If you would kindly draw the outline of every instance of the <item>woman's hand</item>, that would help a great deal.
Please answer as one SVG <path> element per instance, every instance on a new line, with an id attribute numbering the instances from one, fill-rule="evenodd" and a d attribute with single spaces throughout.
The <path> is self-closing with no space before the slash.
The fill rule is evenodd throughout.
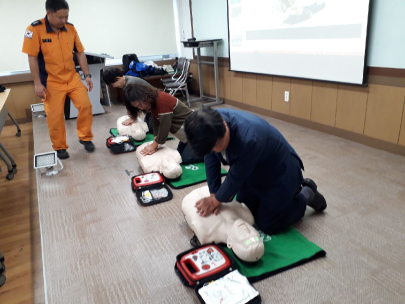
<path id="1" fill-rule="evenodd" d="M 221 204 L 215 197 L 215 194 L 208 197 L 203 198 L 196 202 L 195 206 L 197 210 L 197 212 L 200 216 L 205 217 L 211 215 L 213 212 L 216 216 L 219 213 Z"/>
<path id="2" fill-rule="evenodd" d="M 159 144 L 158 143 L 154 141 L 153 143 L 148 145 L 142 149 L 140 153 L 143 155 L 149 155 L 154 154 L 157 150 Z"/>
<path id="3" fill-rule="evenodd" d="M 122 122 L 122 125 L 127 126 L 129 126 L 136 122 L 136 120 L 132 118 L 129 118 L 125 120 Z"/>

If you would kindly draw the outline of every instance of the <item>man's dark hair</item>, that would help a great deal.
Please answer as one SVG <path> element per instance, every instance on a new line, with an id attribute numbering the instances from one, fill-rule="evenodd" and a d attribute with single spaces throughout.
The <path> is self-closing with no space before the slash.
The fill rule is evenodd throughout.
<path id="1" fill-rule="evenodd" d="M 55 12 L 59 10 L 64 9 L 69 10 L 69 6 L 66 0 L 47 0 L 46 3 L 46 10 L 54 13 Z"/>
<path id="2" fill-rule="evenodd" d="M 219 112 L 211 108 L 203 108 L 203 109 L 195 111 L 186 118 L 184 127 L 188 142 L 190 145 L 196 157 L 201 158 L 210 152 L 214 148 L 218 141 L 224 138 L 226 130 L 223 118 Z"/>
<path id="3" fill-rule="evenodd" d="M 117 68 L 111 68 L 109 69 L 105 69 L 102 74 L 102 77 L 104 81 L 107 85 L 109 85 L 116 82 L 117 81 L 117 77 L 121 77 L 124 76 L 124 72 L 121 70 Z"/>
<path id="4" fill-rule="evenodd" d="M 146 111 L 143 111 L 133 106 L 132 106 L 131 102 L 137 101 L 141 101 L 150 104 L 152 109 L 156 107 L 156 101 L 158 97 L 159 92 L 156 88 L 147 85 L 137 84 L 132 83 L 127 85 L 124 90 L 125 105 L 129 114 L 133 119 L 137 118 L 140 112 L 146 113 Z"/>

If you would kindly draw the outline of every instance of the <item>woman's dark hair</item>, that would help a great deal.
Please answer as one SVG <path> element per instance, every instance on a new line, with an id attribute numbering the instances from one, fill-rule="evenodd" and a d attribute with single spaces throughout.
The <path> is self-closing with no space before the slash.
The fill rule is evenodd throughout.
<path id="1" fill-rule="evenodd" d="M 186 118 L 184 127 L 188 142 L 189 143 L 196 157 L 202 158 L 212 150 L 220 139 L 224 138 L 226 130 L 223 118 L 219 112 L 211 108 L 205 108 L 193 112 Z"/>
<path id="2" fill-rule="evenodd" d="M 107 85 L 109 85 L 116 82 L 117 81 L 117 77 L 121 77 L 124 76 L 124 72 L 121 70 L 117 68 L 111 68 L 109 69 L 105 69 L 102 74 L 102 77 L 104 81 Z"/>
<path id="3" fill-rule="evenodd" d="M 140 112 L 146 113 L 146 111 L 143 111 L 133 106 L 130 102 L 139 101 L 150 104 L 152 109 L 156 107 L 156 101 L 158 97 L 159 91 L 155 88 L 151 86 L 139 84 L 127 84 L 124 90 L 125 105 L 130 116 L 135 119 L 137 118 Z"/>
<path id="4" fill-rule="evenodd" d="M 53 12 L 57 12 L 59 10 L 64 9 L 69 10 L 69 6 L 66 0 L 47 0 L 45 6 L 46 6 L 46 10 L 55 13 Z"/>

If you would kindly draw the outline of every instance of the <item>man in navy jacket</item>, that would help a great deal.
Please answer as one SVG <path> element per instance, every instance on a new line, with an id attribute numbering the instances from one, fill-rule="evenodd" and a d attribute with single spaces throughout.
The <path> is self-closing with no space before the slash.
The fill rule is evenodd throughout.
<path id="1" fill-rule="evenodd" d="M 218 109 L 204 108 L 190 114 L 185 122 L 185 130 L 189 143 L 197 157 L 204 156 L 208 184 L 211 195 L 198 201 L 196 205 L 197 212 L 202 216 L 206 216 L 220 212 L 221 203 L 231 202 L 235 196 L 237 201 L 245 203 L 251 211 L 259 228 L 267 234 L 273 234 L 278 232 L 301 219 L 304 215 L 307 204 L 317 211 L 323 211 L 327 205 L 323 195 L 317 191 L 317 186 L 312 179 L 303 179 L 302 173 L 303 167 L 301 159 L 279 131 L 262 118 L 246 112 L 228 109 Z M 220 163 L 231 166 L 225 181 L 221 184 Z"/>

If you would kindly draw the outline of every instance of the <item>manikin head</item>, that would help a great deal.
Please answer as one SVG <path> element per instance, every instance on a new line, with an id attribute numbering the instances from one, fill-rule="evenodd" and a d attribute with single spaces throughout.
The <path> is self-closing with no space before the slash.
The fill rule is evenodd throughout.
<path id="1" fill-rule="evenodd" d="M 117 121 L 117 129 L 120 135 L 129 135 L 133 138 L 138 141 L 140 141 L 144 140 L 146 136 L 146 132 L 148 132 L 149 131 L 146 124 L 142 121 L 137 120 L 136 122 L 131 125 L 127 126 L 122 124 L 122 122 L 129 118 L 126 114 L 125 116 L 120 117 Z"/>
<path id="2" fill-rule="evenodd" d="M 262 240 L 258 232 L 255 228 L 245 221 L 241 219 L 237 219 L 234 223 L 228 235 L 227 244 L 228 248 L 231 248 L 236 256 L 240 259 L 247 262 L 254 262 L 260 260 L 264 253 L 264 245 Z"/>
<path id="3" fill-rule="evenodd" d="M 182 175 L 182 169 L 179 163 L 174 160 L 173 158 L 169 157 L 165 157 L 162 159 L 161 170 L 160 170 L 166 178 L 170 179 L 174 179 Z"/>

